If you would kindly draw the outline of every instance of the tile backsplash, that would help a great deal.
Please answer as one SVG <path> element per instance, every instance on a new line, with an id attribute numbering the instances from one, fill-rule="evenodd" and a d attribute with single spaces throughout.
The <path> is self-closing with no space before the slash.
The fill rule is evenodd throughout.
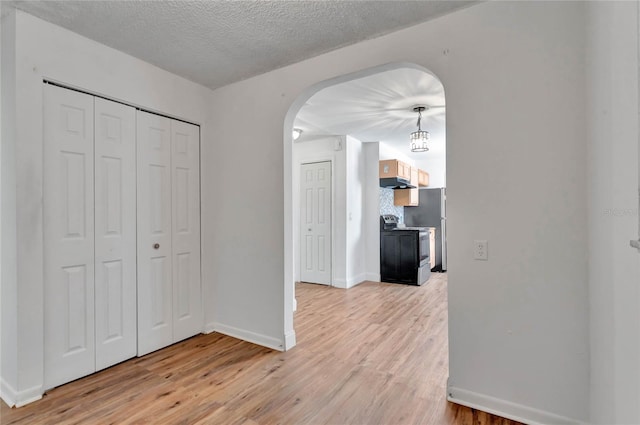
<path id="1" fill-rule="evenodd" d="M 394 205 L 394 193 L 393 189 L 380 188 L 379 202 L 380 210 L 380 215 L 387 214 L 391 214 L 395 215 L 399 217 L 399 222 L 404 224 L 404 207 Z"/>

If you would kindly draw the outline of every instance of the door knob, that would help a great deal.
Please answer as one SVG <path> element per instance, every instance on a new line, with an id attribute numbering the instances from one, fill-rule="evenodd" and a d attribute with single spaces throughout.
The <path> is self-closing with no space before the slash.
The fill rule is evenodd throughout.
<path id="1" fill-rule="evenodd" d="M 153 246 L 153 248 L 157 250 L 158 248 L 159 250 L 160 245 L 159 243 L 155 243 Z"/>

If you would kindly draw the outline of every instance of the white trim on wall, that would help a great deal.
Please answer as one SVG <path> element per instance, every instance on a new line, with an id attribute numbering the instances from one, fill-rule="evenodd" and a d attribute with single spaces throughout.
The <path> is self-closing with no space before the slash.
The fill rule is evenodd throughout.
<path id="1" fill-rule="evenodd" d="M 291 332 L 284 335 L 283 341 L 280 341 L 274 338 L 231 326 L 217 323 L 208 323 L 204 328 L 203 333 L 208 334 L 216 332 L 239 339 L 279 351 L 285 351 L 290 349 L 296 345 L 296 336 L 295 332 Z"/>
<path id="2" fill-rule="evenodd" d="M 335 287 L 343 289 L 348 289 L 353 287 L 367 280 L 365 273 L 361 273 L 355 276 L 347 277 L 344 279 L 336 279 Z"/>
<path id="3" fill-rule="evenodd" d="M 381 275 L 378 273 L 366 273 L 366 279 L 367 281 L 380 282 L 381 280 Z"/>
<path id="4" fill-rule="evenodd" d="M 352 277 L 347 279 L 348 288 L 350 288 L 360 284 L 367 280 L 366 277 L 366 273 L 361 273 Z"/>
<path id="5" fill-rule="evenodd" d="M 523 405 L 514 403 L 501 399 L 492 397 L 464 389 L 448 386 L 447 389 L 447 400 L 451 402 L 499 416 L 516 421 L 533 425 L 546 425 L 550 424 L 559 425 L 581 425 L 586 424 L 570 418 L 556 415 L 552 413 L 536 409 Z"/>
<path id="6" fill-rule="evenodd" d="M 289 348 L 287 344 L 291 344 L 295 345 L 295 333 L 286 335 L 280 340 L 272 337 L 220 323 L 214 323 L 207 325 L 206 333 L 217 332 L 232 337 L 279 351 L 284 351 Z"/>
<path id="7" fill-rule="evenodd" d="M 0 378 L 0 398 L 10 407 L 20 407 L 41 399 L 43 396 L 43 390 L 42 386 L 37 386 L 21 391 L 17 391 L 7 383 L 4 379 Z"/>
<path id="8" fill-rule="evenodd" d="M 295 332 L 287 332 L 289 333 L 285 333 L 284 340 L 284 351 L 288 350 L 292 348 L 296 345 L 296 336 Z"/>

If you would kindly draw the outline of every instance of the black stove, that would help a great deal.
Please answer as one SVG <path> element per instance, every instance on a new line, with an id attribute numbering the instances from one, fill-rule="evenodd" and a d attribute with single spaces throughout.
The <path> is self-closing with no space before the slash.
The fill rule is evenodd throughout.
<path id="1" fill-rule="evenodd" d="M 388 214 L 386 215 L 381 215 L 380 220 L 380 229 L 381 231 L 386 230 L 392 230 L 398 227 L 399 217 L 394 215 Z"/>
<path id="2" fill-rule="evenodd" d="M 381 280 L 385 282 L 421 285 L 430 277 L 429 237 L 426 227 L 398 227 L 399 218 L 394 215 L 381 215 L 380 220 L 380 262 Z"/>
<path id="3" fill-rule="evenodd" d="M 387 215 L 382 215 L 380 218 L 380 231 L 389 231 L 394 230 L 399 231 L 403 230 L 412 231 L 418 231 L 427 232 L 427 227 L 406 227 L 399 223 L 399 217 L 394 215 L 389 214 Z"/>

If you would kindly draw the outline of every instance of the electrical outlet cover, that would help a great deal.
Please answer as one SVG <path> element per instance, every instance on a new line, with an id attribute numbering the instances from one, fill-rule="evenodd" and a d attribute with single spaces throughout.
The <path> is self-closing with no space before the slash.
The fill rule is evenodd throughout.
<path id="1" fill-rule="evenodd" d="M 474 240 L 474 259 L 479 260 L 488 260 L 488 244 L 487 240 Z"/>

